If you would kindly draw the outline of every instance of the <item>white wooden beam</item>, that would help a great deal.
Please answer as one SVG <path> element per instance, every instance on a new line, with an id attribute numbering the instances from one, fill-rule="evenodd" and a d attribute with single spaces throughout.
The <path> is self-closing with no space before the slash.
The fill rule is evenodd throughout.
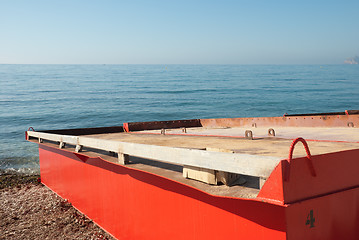
<path id="1" fill-rule="evenodd" d="M 182 165 L 186 165 L 234 173 L 255 176 L 264 178 L 268 178 L 275 167 L 282 158 L 276 157 L 224 152 L 215 152 L 193 149 L 179 148 L 153 145 L 106 140 L 79 136 L 75 136 L 51 134 L 31 131 L 27 131 L 29 136 L 52 141 L 68 143 L 69 144 L 115 152 L 122 158 L 118 160 L 122 164 L 126 164 L 126 159 L 123 155 L 133 156 Z"/>

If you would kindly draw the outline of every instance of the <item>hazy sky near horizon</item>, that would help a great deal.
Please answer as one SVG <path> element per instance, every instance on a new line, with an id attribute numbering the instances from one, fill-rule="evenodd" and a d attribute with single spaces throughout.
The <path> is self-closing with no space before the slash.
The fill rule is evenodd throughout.
<path id="1" fill-rule="evenodd" d="M 222 1 L 215 0 L 147 1 L 133 0 L 129 1 L 101 0 L 76 1 L 72 0 L 51 1 L 45 0 L 0 0 L 0 63 L 19 64 L 228 64 L 334 64 L 343 63 L 345 59 L 359 54 L 359 0 L 333 1 L 329 0 L 275 1 L 244 0 Z"/>

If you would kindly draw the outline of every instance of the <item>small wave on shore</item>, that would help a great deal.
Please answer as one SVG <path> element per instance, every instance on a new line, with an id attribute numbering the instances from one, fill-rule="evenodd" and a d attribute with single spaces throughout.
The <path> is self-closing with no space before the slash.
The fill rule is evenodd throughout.
<path id="1" fill-rule="evenodd" d="M 4 169 L 0 168 L 0 175 L 39 175 L 40 173 L 40 169 L 38 168 L 17 168 L 19 169 L 11 168 L 6 168 Z"/>
<path id="2" fill-rule="evenodd" d="M 14 155 L 13 157 L 6 156 L 2 157 L 0 155 L 0 175 L 5 174 L 25 174 L 29 175 L 38 174 L 40 173 L 39 159 L 37 155 L 31 152 L 29 153 L 24 152 L 26 153 L 21 153 L 25 156 L 18 156 Z"/>

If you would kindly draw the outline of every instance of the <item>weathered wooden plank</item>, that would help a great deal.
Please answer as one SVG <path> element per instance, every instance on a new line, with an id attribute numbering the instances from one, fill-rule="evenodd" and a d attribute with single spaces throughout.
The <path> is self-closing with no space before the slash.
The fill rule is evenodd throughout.
<path id="1" fill-rule="evenodd" d="M 79 137 L 79 144 L 84 146 L 87 147 L 109 151 L 118 153 L 122 151 L 119 151 L 120 145 L 118 144 L 122 142 L 111 140 L 106 140 L 93 138 L 83 137 Z"/>
<path id="2" fill-rule="evenodd" d="M 29 137 L 33 137 L 46 140 L 58 142 L 63 142 L 74 145 L 77 145 L 78 141 L 78 137 L 77 136 L 63 135 L 53 134 L 38 132 L 33 131 L 29 131 L 27 132 Z"/>
<path id="3" fill-rule="evenodd" d="M 281 159 L 277 157 L 262 156 L 236 153 L 218 152 L 214 152 L 192 149 L 170 147 L 133 143 L 99 139 L 94 138 L 52 134 L 28 131 L 29 136 L 60 142 L 64 142 L 69 144 L 115 152 L 122 154 L 166 162 L 182 165 L 186 165 L 191 166 L 216 170 L 267 178 Z"/>
<path id="4" fill-rule="evenodd" d="M 119 153 L 118 154 L 118 163 L 122 165 L 124 165 L 128 163 L 129 161 L 129 156 L 127 154 Z"/>
<path id="5" fill-rule="evenodd" d="M 216 170 L 207 169 L 203 168 L 196 167 L 185 165 L 183 167 L 183 177 L 186 178 L 192 179 L 214 185 L 217 185 Z"/>
<path id="6" fill-rule="evenodd" d="M 193 166 L 217 170 L 261 177 L 268 177 L 274 168 L 281 159 L 277 157 L 260 156 L 254 155 L 234 153 L 216 152 L 210 152 L 201 150 L 178 148 L 133 143 L 123 142 L 118 142 L 119 146 L 119 152 L 133 156 L 168 162 L 176 164 Z"/>

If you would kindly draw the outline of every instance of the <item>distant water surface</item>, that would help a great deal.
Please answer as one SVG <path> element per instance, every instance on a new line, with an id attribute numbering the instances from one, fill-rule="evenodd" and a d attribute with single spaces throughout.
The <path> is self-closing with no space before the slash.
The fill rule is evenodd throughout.
<path id="1" fill-rule="evenodd" d="M 24 140 L 24 133 L 31 125 L 35 130 L 91 127 L 116 126 L 128 121 L 143 121 L 232 117 L 279 116 L 285 113 L 298 113 L 343 111 L 347 109 L 359 109 L 359 65 L 187 65 L 0 65 L 0 169 L 12 169 L 22 172 L 37 172 L 39 168 L 37 146 Z"/>

